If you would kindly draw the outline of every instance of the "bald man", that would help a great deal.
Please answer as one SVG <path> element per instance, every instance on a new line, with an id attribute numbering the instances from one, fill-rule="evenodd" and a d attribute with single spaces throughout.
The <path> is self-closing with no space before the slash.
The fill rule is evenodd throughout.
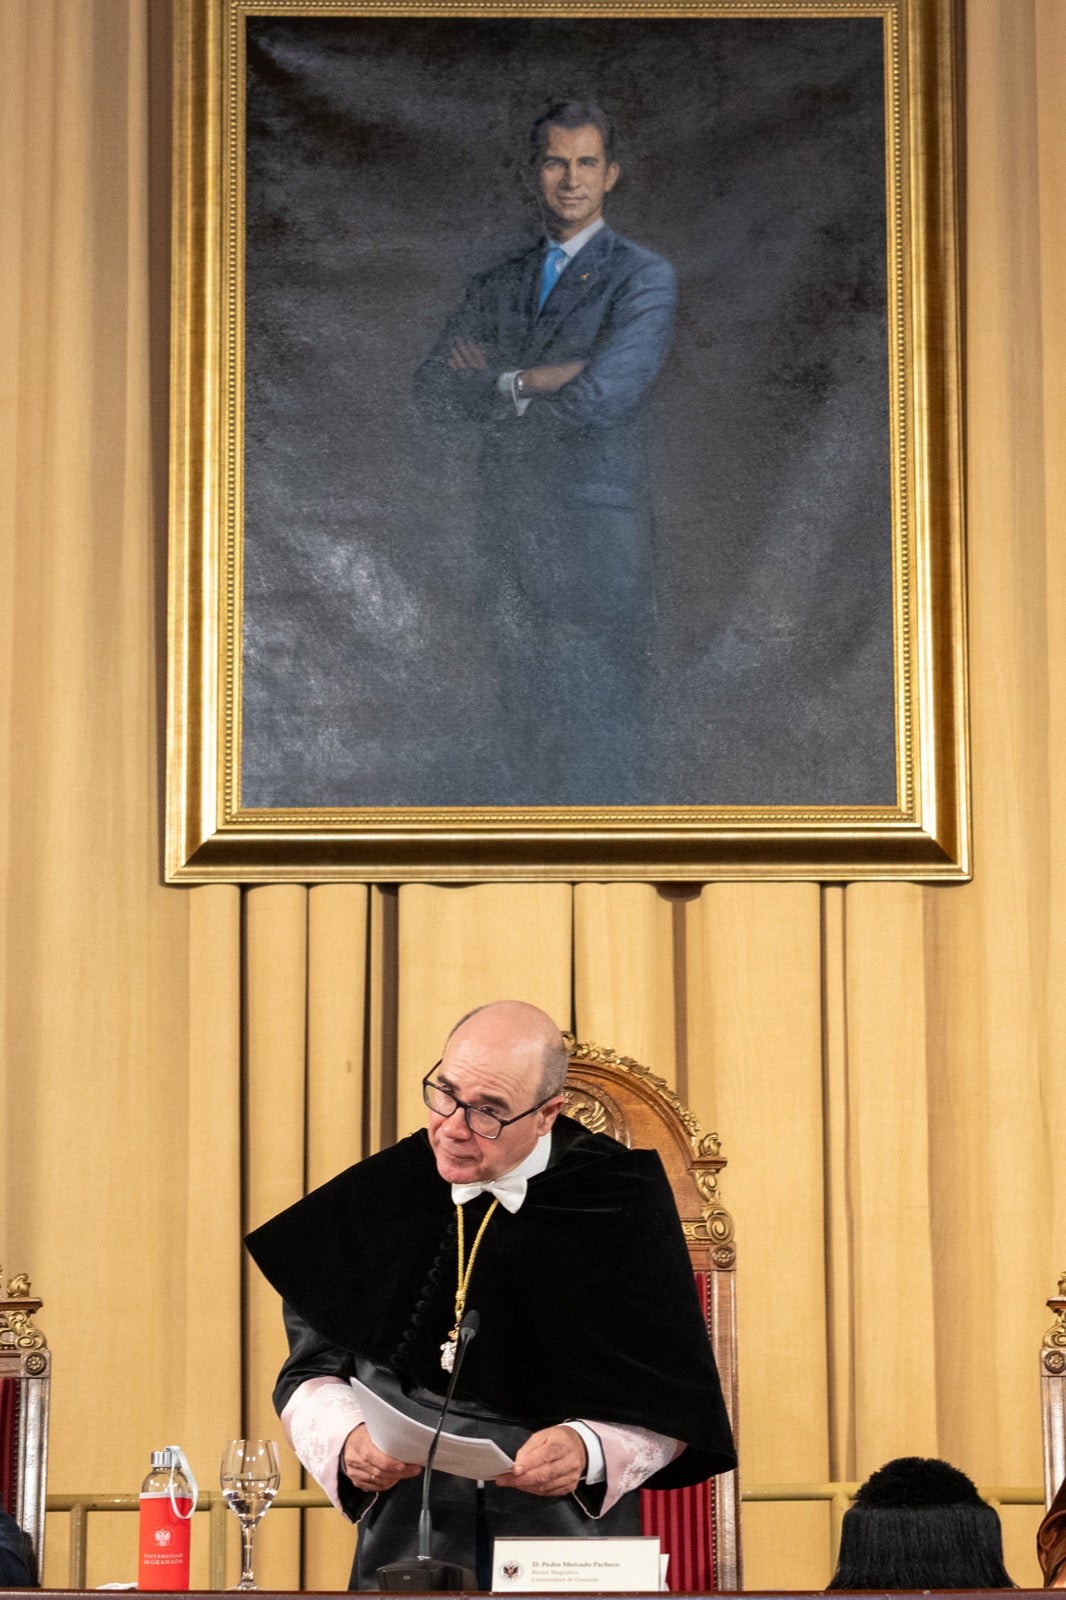
<path id="1" fill-rule="evenodd" d="M 422 1467 L 387 1455 L 374 1442 L 348 1380 L 356 1378 L 412 1416 L 433 1422 L 451 1370 L 456 1329 L 465 1309 L 478 1310 L 481 1330 L 468 1347 L 455 1395 L 455 1430 L 490 1436 L 513 1458 L 514 1467 L 480 1489 L 468 1480 L 441 1473 L 433 1484 L 434 1557 L 468 1566 L 489 1588 L 489 1538 L 499 1534 L 590 1537 L 640 1532 L 636 1488 L 690 1484 L 736 1465 L 728 1422 L 676 1208 L 658 1156 L 589 1132 L 561 1114 L 568 1053 L 558 1026 L 540 1009 L 517 1000 L 481 1006 L 452 1028 L 441 1058 L 421 1080 L 428 1127 L 348 1170 L 248 1237 L 252 1256 L 283 1297 L 290 1351 L 273 1396 L 288 1437 L 303 1464 L 360 1531 L 351 1588 L 376 1588 L 377 1567 L 414 1554 Z"/>

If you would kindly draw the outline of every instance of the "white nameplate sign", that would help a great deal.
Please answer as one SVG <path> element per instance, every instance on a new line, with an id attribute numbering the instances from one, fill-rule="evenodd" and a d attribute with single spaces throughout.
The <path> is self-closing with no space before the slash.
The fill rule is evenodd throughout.
<path id="1" fill-rule="evenodd" d="M 652 1537 L 560 1538 L 502 1537 L 494 1541 L 493 1586 L 494 1593 L 549 1591 L 659 1592 L 663 1586 L 660 1576 L 660 1540 Z"/>

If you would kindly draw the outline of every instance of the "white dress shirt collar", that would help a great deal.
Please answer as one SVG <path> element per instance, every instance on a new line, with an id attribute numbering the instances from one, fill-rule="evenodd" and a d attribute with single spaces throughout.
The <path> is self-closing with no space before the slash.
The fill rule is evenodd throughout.
<path id="1" fill-rule="evenodd" d="M 551 1153 L 551 1131 L 540 1137 L 530 1154 L 511 1171 L 489 1182 L 464 1184 L 452 1183 L 452 1201 L 458 1205 L 464 1204 L 483 1192 L 490 1192 L 509 1212 L 514 1213 L 520 1208 L 525 1198 L 528 1181 L 546 1169 Z"/>
<path id="2" fill-rule="evenodd" d="M 548 245 L 555 245 L 563 250 L 571 260 L 593 236 L 605 226 L 605 219 L 600 216 L 578 233 L 568 240 L 562 241 L 548 240 Z"/>

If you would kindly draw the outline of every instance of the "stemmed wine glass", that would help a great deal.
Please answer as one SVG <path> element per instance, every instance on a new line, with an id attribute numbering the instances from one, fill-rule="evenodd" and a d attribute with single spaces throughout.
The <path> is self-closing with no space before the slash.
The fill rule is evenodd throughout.
<path id="1" fill-rule="evenodd" d="M 231 1441 L 226 1445 L 221 1465 L 220 1484 L 224 1499 L 237 1515 L 242 1532 L 242 1568 L 240 1582 L 234 1587 L 238 1590 L 256 1590 L 251 1561 L 255 1528 L 269 1507 L 280 1486 L 280 1471 L 276 1445 L 271 1440 L 239 1439 Z"/>

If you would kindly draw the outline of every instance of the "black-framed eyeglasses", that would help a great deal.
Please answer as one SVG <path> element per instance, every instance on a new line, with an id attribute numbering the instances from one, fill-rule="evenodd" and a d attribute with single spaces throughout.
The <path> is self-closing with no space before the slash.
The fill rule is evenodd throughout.
<path id="1" fill-rule="evenodd" d="M 450 1090 L 439 1084 L 430 1081 L 441 1065 L 439 1060 L 422 1081 L 423 1099 L 426 1106 L 437 1115 L 448 1118 L 458 1110 L 463 1110 L 467 1126 L 471 1132 L 483 1139 L 492 1140 L 498 1139 L 505 1128 L 531 1115 L 557 1096 L 549 1095 L 528 1110 L 510 1118 L 501 1117 L 484 1107 L 472 1106 L 462 1101 Z"/>

